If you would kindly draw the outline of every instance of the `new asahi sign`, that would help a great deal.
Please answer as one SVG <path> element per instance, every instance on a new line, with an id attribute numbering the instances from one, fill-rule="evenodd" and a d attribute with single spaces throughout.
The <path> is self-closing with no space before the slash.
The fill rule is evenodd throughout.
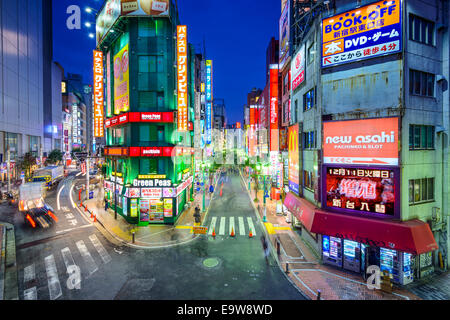
<path id="1" fill-rule="evenodd" d="M 133 186 L 138 187 L 170 187 L 173 185 L 172 184 L 171 180 L 165 179 L 157 179 L 145 180 L 141 180 L 135 179 L 133 182 Z"/>

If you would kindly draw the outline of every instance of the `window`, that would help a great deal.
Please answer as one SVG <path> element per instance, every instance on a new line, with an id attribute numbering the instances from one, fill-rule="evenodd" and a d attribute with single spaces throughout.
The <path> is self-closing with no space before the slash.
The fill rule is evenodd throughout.
<path id="1" fill-rule="evenodd" d="M 433 126 L 417 125 L 410 125 L 409 130 L 409 150 L 434 150 L 435 127 Z"/>
<path id="2" fill-rule="evenodd" d="M 139 162 L 140 167 L 139 169 L 139 173 L 143 175 L 154 174 L 158 174 L 158 159 L 140 159 Z"/>
<path id="3" fill-rule="evenodd" d="M 158 100 L 157 92 L 149 91 L 140 91 L 139 94 L 139 103 L 138 107 L 140 111 L 148 111 L 149 108 L 155 108 L 157 105 L 157 98 Z"/>
<path id="4" fill-rule="evenodd" d="M 410 76 L 409 80 L 410 84 L 409 86 L 410 90 L 410 94 L 430 97 L 434 97 L 434 89 L 435 75 L 428 73 L 411 69 L 410 70 Z"/>
<path id="5" fill-rule="evenodd" d="M 141 124 L 139 128 L 139 141 L 142 142 L 147 142 L 158 141 L 157 128 L 155 125 Z"/>
<path id="6" fill-rule="evenodd" d="M 313 89 L 304 94 L 303 98 L 304 102 L 303 101 L 304 111 L 310 110 L 309 109 L 313 108 L 316 102 L 316 88 L 313 88 Z"/>
<path id="7" fill-rule="evenodd" d="M 315 131 L 312 131 L 308 132 L 303 132 L 303 148 L 306 149 L 312 149 L 316 148 L 316 139 L 317 141 L 316 133 Z"/>
<path id="8" fill-rule="evenodd" d="M 313 43 L 308 49 L 308 64 L 312 63 L 314 61 L 314 57 L 316 53 L 315 50 L 315 43 Z"/>
<path id="9" fill-rule="evenodd" d="M 303 173 L 303 184 L 304 188 L 309 189 L 313 191 L 314 189 L 314 174 L 311 172 L 304 170 Z"/>
<path id="10" fill-rule="evenodd" d="M 434 178 L 424 178 L 420 179 L 409 180 L 409 203 L 412 204 L 424 202 L 429 201 L 434 201 Z"/>
<path id="11" fill-rule="evenodd" d="M 298 110 L 298 101 L 296 98 L 294 105 L 295 105 L 293 117 L 293 123 L 297 123 L 298 121 L 298 116 L 297 118 Z"/>
<path id="12" fill-rule="evenodd" d="M 430 45 L 434 45 L 434 23 L 414 15 L 410 14 L 409 19 L 409 39 L 415 41 L 425 44 Z"/>

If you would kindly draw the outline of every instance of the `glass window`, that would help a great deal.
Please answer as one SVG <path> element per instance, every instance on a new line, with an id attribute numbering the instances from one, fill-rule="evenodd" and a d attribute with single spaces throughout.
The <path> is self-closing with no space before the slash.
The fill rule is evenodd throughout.
<path id="1" fill-rule="evenodd" d="M 412 203 L 414 202 L 414 180 L 409 180 L 409 202 Z"/>
<path id="2" fill-rule="evenodd" d="M 427 44 L 432 45 L 434 45 L 434 25 L 433 23 L 429 23 L 428 26 Z"/>
<path id="3" fill-rule="evenodd" d="M 165 68 L 164 67 L 164 57 L 160 56 L 159 55 L 156 59 L 156 72 L 161 73 L 163 73 Z"/>
<path id="4" fill-rule="evenodd" d="M 421 80 L 420 73 L 417 71 L 413 71 L 414 73 L 414 94 L 418 94 L 418 96 L 421 92 L 420 90 Z"/>
<path id="5" fill-rule="evenodd" d="M 149 174 L 150 172 L 150 163 L 149 159 L 140 159 L 140 174 L 145 175 Z"/>
<path id="6" fill-rule="evenodd" d="M 139 128 L 139 141 L 142 142 L 147 142 L 151 141 L 150 138 L 150 134 L 149 125 L 145 124 L 141 124 Z"/>
<path id="7" fill-rule="evenodd" d="M 414 202 L 419 202 L 420 200 L 420 180 L 414 180 Z"/>
<path id="8" fill-rule="evenodd" d="M 427 143 L 426 148 L 433 149 L 434 149 L 434 126 L 428 126 L 427 129 Z"/>
<path id="9" fill-rule="evenodd" d="M 427 94 L 427 74 L 423 73 L 419 73 L 418 76 L 420 76 L 421 80 L 421 95 L 426 96 Z"/>
<path id="10" fill-rule="evenodd" d="M 428 83 L 427 90 L 428 91 L 427 94 L 428 96 L 433 97 L 434 95 L 434 75 L 432 74 L 427 74 L 428 78 L 427 76 Z"/>
<path id="11" fill-rule="evenodd" d="M 420 147 L 420 126 L 414 126 L 414 148 L 419 149 Z"/>
<path id="12" fill-rule="evenodd" d="M 156 105 L 157 107 L 157 93 L 152 91 L 140 91 L 139 94 L 139 110 L 143 111 L 147 111 L 150 108 L 155 108 Z"/>
<path id="13" fill-rule="evenodd" d="M 157 62 L 156 56 L 139 56 L 138 59 L 139 68 L 139 72 L 142 73 L 156 72 L 157 69 L 156 64 L 156 60 Z"/>
<path id="14" fill-rule="evenodd" d="M 412 149 L 413 149 L 414 145 L 414 127 L 415 126 L 411 125 L 409 127 L 409 148 Z"/>
<path id="15" fill-rule="evenodd" d="M 427 189 L 427 180 L 429 179 L 423 178 L 425 179 L 421 179 L 421 190 L 422 188 L 421 193 L 422 193 L 421 197 L 421 200 L 425 200 L 428 199 L 427 194 L 428 196 Z"/>
<path id="16" fill-rule="evenodd" d="M 158 92 L 157 95 L 157 105 L 158 109 L 163 109 L 165 106 L 164 92 Z"/>
<path id="17" fill-rule="evenodd" d="M 421 41 L 420 36 L 420 20 L 415 17 L 414 20 L 414 34 L 413 39 L 417 41 Z"/>

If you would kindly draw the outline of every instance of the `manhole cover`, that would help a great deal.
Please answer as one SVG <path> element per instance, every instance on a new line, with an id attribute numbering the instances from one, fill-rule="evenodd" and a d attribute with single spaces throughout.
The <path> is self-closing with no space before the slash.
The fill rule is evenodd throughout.
<path id="1" fill-rule="evenodd" d="M 216 267 L 219 263 L 219 261 L 215 258 L 208 258 L 203 261 L 203 265 L 209 268 L 211 268 Z"/>

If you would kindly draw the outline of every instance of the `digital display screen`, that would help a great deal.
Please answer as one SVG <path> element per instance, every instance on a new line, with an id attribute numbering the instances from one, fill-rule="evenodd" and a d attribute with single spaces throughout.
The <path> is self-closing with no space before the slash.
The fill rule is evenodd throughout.
<path id="1" fill-rule="evenodd" d="M 341 239 L 339 238 L 330 237 L 330 256 L 337 259 L 338 255 L 341 245 Z"/>
<path id="2" fill-rule="evenodd" d="M 329 236 L 325 236 L 325 234 L 322 239 L 322 247 L 323 255 L 328 257 L 330 253 L 330 240 Z"/>
<path id="3" fill-rule="evenodd" d="M 397 256 L 397 252 L 394 250 L 387 249 L 383 248 L 380 248 L 380 267 L 381 271 L 387 271 L 392 274 L 394 273 L 393 266 L 394 268 L 394 261 Z"/>
<path id="4" fill-rule="evenodd" d="M 354 259 L 356 258 L 356 249 L 358 249 L 359 251 L 360 246 L 361 245 L 357 242 L 346 240 L 344 240 L 344 256 Z"/>

